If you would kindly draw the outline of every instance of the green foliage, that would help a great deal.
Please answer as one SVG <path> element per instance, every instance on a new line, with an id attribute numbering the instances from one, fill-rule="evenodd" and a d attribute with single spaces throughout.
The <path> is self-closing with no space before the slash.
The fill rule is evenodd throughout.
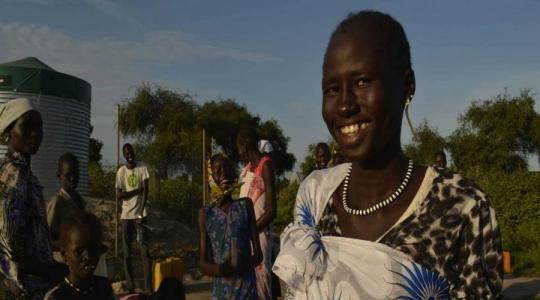
<path id="1" fill-rule="evenodd" d="M 219 147 L 233 160 L 238 161 L 235 137 L 241 126 L 250 125 L 256 127 L 261 137 L 270 141 L 274 147 L 275 164 L 278 177 L 292 169 L 295 161 L 294 155 L 286 152 L 289 138 L 284 135 L 281 128 L 275 120 L 261 122 L 259 116 L 251 114 L 244 105 L 240 105 L 231 99 L 206 102 L 201 106 L 196 103 L 191 95 L 176 93 L 158 86 L 152 87 L 147 84 L 143 84 L 137 90 L 134 97 L 126 100 L 121 107 L 120 127 L 122 134 L 136 139 L 136 153 L 153 169 L 157 169 L 159 177 L 164 178 L 188 172 L 199 177 L 201 172 L 202 134 L 202 127 L 206 130 L 208 137 L 213 137 Z"/>
<path id="2" fill-rule="evenodd" d="M 149 200 L 163 211 L 171 215 L 182 218 L 184 221 L 194 223 L 197 215 L 197 211 L 201 204 L 201 185 L 193 183 L 187 176 L 176 176 L 178 177 L 167 179 L 160 179 L 155 177 L 151 177 L 149 183 Z"/>
<path id="3" fill-rule="evenodd" d="M 316 162 L 315 153 L 315 148 L 317 143 L 313 143 L 308 145 L 308 152 L 305 157 L 303 162 L 301 163 L 300 168 L 301 171 L 304 177 L 308 175 L 315 169 Z"/>
<path id="4" fill-rule="evenodd" d="M 538 233 L 540 229 L 540 196 L 540 172 L 516 171 L 510 174 L 503 172 L 492 173 L 475 170 L 466 174 L 482 187 L 489 195 L 495 207 L 503 242 L 503 248 L 510 251 L 513 259 L 513 265 L 512 270 L 515 275 L 526 276 L 538 276 L 540 272 L 540 258 L 538 254 L 540 250 L 540 237 Z"/>
<path id="5" fill-rule="evenodd" d="M 98 164 L 102 163 L 101 162 L 102 156 L 101 151 L 103 146 L 102 142 L 96 139 L 90 137 L 89 142 L 89 162 L 94 162 Z"/>
<path id="6" fill-rule="evenodd" d="M 291 171 L 293 167 L 296 160 L 295 156 L 291 153 L 287 152 L 288 143 L 290 138 L 285 136 L 280 126 L 277 121 L 272 119 L 264 122 L 259 125 L 259 134 L 262 139 L 270 140 L 273 147 L 272 157 L 275 168 L 276 174 L 281 175 L 288 171 Z"/>
<path id="7" fill-rule="evenodd" d="M 534 100 L 531 93 L 526 90 L 517 96 L 503 94 L 489 100 L 474 102 L 458 120 L 458 127 L 448 138 L 442 138 L 425 120 L 419 127 L 418 134 L 413 140 L 413 144 L 404 146 L 406 154 L 421 162 L 430 162 L 434 152 L 443 146 L 450 151 L 455 169 L 481 186 L 491 198 L 495 207 L 501 233 L 504 249 L 510 250 L 513 260 L 512 272 L 516 275 L 540 276 L 540 234 L 540 184 L 540 173 L 527 171 L 527 160 L 529 155 L 538 154 L 540 142 L 540 116 L 534 109 Z"/>
<path id="8" fill-rule="evenodd" d="M 281 232 L 286 225 L 293 221 L 293 213 L 296 197 L 297 192 L 299 187 L 299 183 L 295 181 L 289 183 L 282 189 L 281 189 L 277 196 L 277 215 L 273 222 L 274 230 L 276 232 Z"/>
<path id="9" fill-rule="evenodd" d="M 489 172 L 503 171 L 508 173 L 518 170 L 526 170 L 528 154 L 538 153 L 539 146 L 538 134 L 540 130 L 540 116 L 534 109 L 534 100 L 530 92 L 525 90 L 518 96 L 512 97 L 506 94 L 500 95 L 491 100 L 474 102 L 471 106 L 459 119 L 459 126 L 447 140 L 454 164 L 457 169 L 463 171 L 474 169 Z"/>
<path id="10" fill-rule="evenodd" d="M 430 126 L 425 119 L 416 129 L 416 134 L 413 136 L 412 143 L 404 146 L 404 152 L 407 156 L 415 161 L 415 162 L 426 165 L 434 165 L 434 154 L 439 151 L 443 150 L 445 147 L 445 139 L 438 133 L 437 129 Z"/>
<path id="11" fill-rule="evenodd" d="M 196 116 L 198 108 L 190 94 L 181 94 L 159 87 L 154 87 L 144 84 L 139 86 L 133 98 L 127 100 L 121 105 L 120 118 L 120 128 L 123 135 L 136 138 L 143 160 L 152 168 L 158 170 L 158 176 L 165 178 L 180 171 L 184 171 L 190 167 L 199 167 L 201 163 L 193 163 L 192 158 L 199 157 L 201 141 L 201 136 L 196 134 Z"/>
<path id="12" fill-rule="evenodd" d="M 112 166 L 102 166 L 97 163 L 98 162 L 90 161 L 88 167 L 89 193 L 91 197 L 93 197 L 111 200 L 115 200 L 115 188 L 116 172 L 116 168 Z"/>

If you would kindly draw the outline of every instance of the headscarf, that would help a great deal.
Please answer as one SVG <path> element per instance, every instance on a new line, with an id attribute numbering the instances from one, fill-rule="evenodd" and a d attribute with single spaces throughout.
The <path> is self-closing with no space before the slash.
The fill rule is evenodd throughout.
<path id="1" fill-rule="evenodd" d="M 273 148 L 270 142 L 271 141 L 265 140 L 261 140 L 258 142 L 258 146 L 259 150 L 262 154 L 269 153 L 273 151 Z"/>
<path id="2" fill-rule="evenodd" d="M 14 122 L 18 119 L 24 114 L 29 111 L 36 110 L 30 100 L 26 98 L 18 98 L 9 101 L 3 105 L 0 109 L 0 134 L 4 133 L 5 130 Z"/>
<path id="3" fill-rule="evenodd" d="M 232 183 L 231 187 L 226 191 L 222 191 L 218 184 L 214 180 L 212 174 L 211 162 L 213 158 L 217 156 L 223 156 L 227 161 L 231 159 L 224 153 L 219 152 L 213 155 L 207 162 L 208 185 L 210 190 L 211 204 L 214 204 L 222 198 L 225 192 L 233 194 L 241 187 L 242 183 Z"/>

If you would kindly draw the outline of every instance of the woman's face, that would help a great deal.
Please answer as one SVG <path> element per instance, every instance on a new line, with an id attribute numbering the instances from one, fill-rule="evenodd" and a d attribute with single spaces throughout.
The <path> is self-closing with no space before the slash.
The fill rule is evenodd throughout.
<path id="1" fill-rule="evenodd" d="M 322 84 L 323 98 L 322 112 L 324 120 L 330 132 L 339 145 L 343 155 L 353 161 L 364 161 L 371 158 L 389 147 L 396 146 L 400 147 L 400 133 L 404 104 L 407 96 L 404 76 L 385 63 L 383 45 L 375 30 L 366 30 L 338 33 L 331 42 L 325 55 Z"/>
<path id="2" fill-rule="evenodd" d="M 62 249 L 62 252 L 70 269 L 71 274 L 80 279 L 85 279 L 92 276 L 96 268 L 99 258 L 106 250 L 102 243 L 102 241 L 97 239 L 96 235 L 92 233 L 90 228 L 85 228 L 83 229 L 75 226 L 70 229 L 69 240 Z"/>
<path id="3" fill-rule="evenodd" d="M 24 114 L 18 119 L 15 121 L 14 125 L 9 132 L 9 148 L 20 153 L 30 155 L 37 153 L 41 144 L 43 136 L 43 127 L 41 115 L 38 111 L 29 111 Z"/>
<path id="4" fill-rule="evenodd" d="M 218 158 L 213 161 L 211 166 L 212 172 L 212 176 L 215 182 L 220 188 L 223 192 L 230 188 L 233 182 L 234 178 L 232 174 L 232 167 L 228 161 L 222 158 Z"/>

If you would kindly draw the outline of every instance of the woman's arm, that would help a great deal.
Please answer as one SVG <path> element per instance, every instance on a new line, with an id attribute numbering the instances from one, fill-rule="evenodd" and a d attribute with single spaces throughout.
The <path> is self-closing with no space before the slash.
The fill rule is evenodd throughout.
<path id="1" fill-rule="evenodd" d="M 500 232 L 494 209 L 488 196 L 476 202 L 476 206 L 464 221 L 463 229 L 461 231 L 461 244 L 458 250 L 458 255 L 456 259 L 456 267 L 459 271 L 459 283 L 455 284 L 456 288 L 450 291 L 452 299 L 500 299 L 502 295 L 503 267 L 502 266 L 502 249 Z"/>
<path id="2" fill-rule="evenodd" d="M 199 218 L 198 216 L 199 224 L 200 237 L 199 254 L 199 266 L 202 274 L 209 276 L 219 276 L 219 265 L 217 264 L 211 263 L 207 261 L 207 257 L 209 257 L 209 253 L 207 253 L 207 244 L 208 238 L 206 228 L 206 219 L 205 215 L 204 208 L 199 209 Z"/>
<path id="3" fill-rule="evenodd" d="M 260 244 L 259 235 L 256 225 L 254 210 L 252 202 L 250 199 L 246 199 L 245 202 L 247 207 L 249 227 L 250 229 L 250 237 L 252 245 L 253 253 L 250 259 L 251 265 L 252 267 L 256 267 L 261 263 L 263 258 Z"/>
<path id="4" fill-rule="evenodd" d="M 267 161 L 263 166 L 262 177 L 264 182 L 265 188 L 265 201 L 264 212 L 256 221 L 256 227 L 259 233 L 260 232 L 267 228 L 276 216 L 276 206 L 275 183 L 275 172 L 271 161 Z"/>

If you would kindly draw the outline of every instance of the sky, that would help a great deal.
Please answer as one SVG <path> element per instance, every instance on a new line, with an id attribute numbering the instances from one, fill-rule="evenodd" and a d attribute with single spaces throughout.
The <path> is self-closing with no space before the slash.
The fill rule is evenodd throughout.
<path id="1" fill-rule="evenodd" d="M 290 137 L 289 149 L 297 158 L 296 170 L 306 154 L 308 144 L 327 140 L 329 135 L 321 116 L 321 64 L 327 41 L 334 28 L 348 13 L 366 9 L 375 9 L 392 15 L 402 24 L 408 37 L 417 84 L 416 92 L 410 111 L 415 126 L 425 119 L 443 135 L 449 135 L 457 126 L 457 119 L 473 101 L 489 99 L 505 91 L 513 95 L 526 88 L 538 93 L 540 89 L 540 1 L 307 1 L 239 1 L 55 0 L 0 0 L 0 63 L 33 56 L 59 71 L 82 78 L 92 84 L 92 103 L 91 122 L 94 128 L 92 136 L 105 143 L 102 152 L 106 163 L 116 163 L 115 105 L 134 94 L 136 86 L 144 82 L 155 83 L 175 91 L 193 93 L 200 104 L 210 100 L 233 98 L 264 120 L 273 119 L 278 121 L 286 136 Z M 403 144 L 410 142 L 411 134 L 404 122 L 402 133 Z"/>

